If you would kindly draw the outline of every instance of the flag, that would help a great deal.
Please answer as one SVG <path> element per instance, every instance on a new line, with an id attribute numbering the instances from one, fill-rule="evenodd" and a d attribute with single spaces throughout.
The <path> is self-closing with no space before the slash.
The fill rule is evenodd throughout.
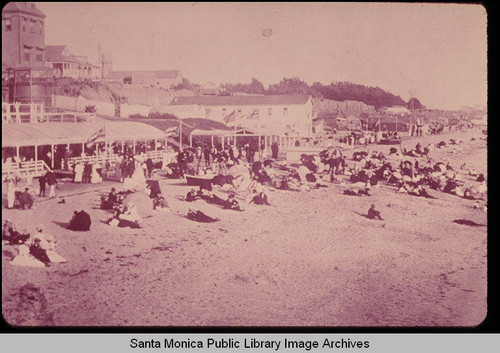
<path id="1" fill-rule="evenodd" d="M 226 124 L 230 122 L 234 122 L 236 119 L 236 111 L 233 110 L 232 112 L 225 117 L 223 119 Z"/>
<path id="2" fill-rule="evenodd" d="M 105 138 L 105 126 L 103 126 L 100 130 L 91 135 L 87 140 L 86 145 L 87 148 L 91 148 L 97 142 L 103 142 Z"/>
<path id="3" fill-rule="evenodd" d="M 177 126 L 173 126 L 168 128 L 165 130 L 165 137 L 174 136 L 178 135 L 178 128 Z"/>

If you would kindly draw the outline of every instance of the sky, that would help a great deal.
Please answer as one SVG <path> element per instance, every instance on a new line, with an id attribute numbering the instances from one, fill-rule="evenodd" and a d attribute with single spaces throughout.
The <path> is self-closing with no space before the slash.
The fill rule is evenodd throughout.
<path id="1" fill-rule="evenodd" d="M 87 55 L 90 61 L 96 63 L 99 43 L 103 52 L 112 54 L 114 70 L 179 69 L 190 81 L 204 85 L 231 82 L 249 83 L 253 77 L 266 85 L 279 82 L 283 78 L 298 77 L 309 84 L 320 82 L 324 84 L 344 81 L 382 88 L 407 100 L 414 96 L 429 108 L 456 110 L 463 106 L 487 105 L 487 13 L 479 4 L 328 3 L 115 3 L 46 2 L 36 5 L 45 15 L 45 45 L 66 45 L 74 55 Z"/>

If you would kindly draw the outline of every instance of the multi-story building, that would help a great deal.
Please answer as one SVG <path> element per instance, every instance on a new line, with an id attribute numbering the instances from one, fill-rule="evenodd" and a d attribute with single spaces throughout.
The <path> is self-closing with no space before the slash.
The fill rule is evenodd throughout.
<path id="1" fill-rule="evenodd" d="M 266 96 L 250 95 L 248 96 L 205 96 L 175 97 L 169 105 L 163 108 L 163 112 L 173 114 L 181 118 L 204 118 L 226 123 L 231 126 L 238 126 L 261 132 L 305 136 L 312 136 L 313 106 L 312 96 L 304 95 L 284 95 Z"/>
<path id="2" fill-rule="evenodd" d="M 37 102 L 49 104 L 53 82 L 50 68 L 45 67 L 46 58 L 44 21 L 46 16 L 31 2 L 10 2 L 2 9 L 2 100 L 10 102 Z"/>
<path id="3" fill-rule="evenodd" d="M 88 62 L 88 58 L 85 56 L 74 56 L 65 45 L 58 45 L 56 46 L 46 46 L 46 53 L 47 63 L 53 70 L 53 75 L 58 78 L 69 77 L 78 80 L 97 80 L 101 76 L 99 67 Z"/>
<path id="4" fill-rule="evenodd" d="M 10 67 L 14 67 L 23 65 L 28 66 L 45 66 L 45 51 L 44 28 L 45 15 L 31 2 L 10 2 L 2 9 L 2 64 Z"/>

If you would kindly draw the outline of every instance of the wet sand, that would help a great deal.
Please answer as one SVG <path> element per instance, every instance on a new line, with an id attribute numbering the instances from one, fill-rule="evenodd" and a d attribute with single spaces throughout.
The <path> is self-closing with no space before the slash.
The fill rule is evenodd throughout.
<path id="1" fill-rule="evenodd" d="M 100 185 L 97 190 L 66 197 L 66 204 L 58 204 L 56 200 L 37 202 L 33 211 L 2 210 L 2 219 L 12 219 L 19 229 L 31 229 L 41 222 L 58 240 L 57 251 L 69 261 L 46 268 L 17 267 L 10 264 L 9 253 L 15 253 L 16 247 L 4 245 L 2 260 L 2 310 L 4 318 L 13 325 L 100 326 L 471 326 L 480 324 L 486 314 L 487 226 L 473 227 L 453 223 L 454 219 L 468 219 L 486 226 L 486 213 L 473 208 L 474 201 L 430 190 L 436 200 L 395 193 L 395 187 L 385 186 L 371 190 L 370 197 L 354 197 L 342 194 L 343 188 L 339 183 L 308 192 L 272 191 L 270 199 L 272 206 L 248 206 L 244 212 L 224 210 L 200 201 L 189 203 L 178 200 L 175 196 L 184 196 L 190 188 L 180 181 L 162 180 L 160 184 L 171 208 L 171 212 L 159 212 L 143 221 L 143 229 L 119 229 L 101 223 L 109 214 L 97 208 L 101 194 L 113 185 L 120 189 L 120 183 Z M 486 173 L 486 144 L 479 133 L 454 133 L 405 141 L 412 148 L 419 140 L 423 144 L 456 137 L 463 140 L 457 153 L 451 153 L 453 146 L 431 152 L 432 159 L 449 161 L 456 170 L 464 162 Z M 75 209 L 85 209 L 93 217 L 91 232 L 73 232 L 63 228 Z M 221 221 L 208 224 L 193 222 L 185 217 L 189 208 L 198 208 Z M 40 299 L 31 303 L 20 303 L 19 289 L 28 283 L 35 287 Z M 377 221 L 363 217 L 372 202 L 376 204 L 385 220 Z M 387 151 L 390 146 L 370 147 Z"/>

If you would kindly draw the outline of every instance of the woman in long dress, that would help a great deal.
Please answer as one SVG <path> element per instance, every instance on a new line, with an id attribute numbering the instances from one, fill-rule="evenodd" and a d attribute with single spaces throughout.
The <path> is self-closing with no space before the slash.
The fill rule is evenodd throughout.
<path id="1" fill-rule="evenodd" d="M 7 196 L 8 202 L 8 208 L 12 208 L 14 207 L 15 197 L 15 192 L 16 190 L 14 181 L 11 177 L 10 179 L 9 177 L 8 182 Z"/>
<path id="2" fill-rule="evenodd" d="M 102 182 L 102 178 L 97 171 L 97 166 L 95 163 L 93 166 L 92 164 L 91 182 L 93 184 L 100 183 Z"/>
<path id="3" fill-rule="evenodd" d="M 79 162 L 78 162 L 75 167 L 75 175 L 74 182 L 77 183 L 81 183 L 82 181 L 84 168 L 82 164 Z"/>

